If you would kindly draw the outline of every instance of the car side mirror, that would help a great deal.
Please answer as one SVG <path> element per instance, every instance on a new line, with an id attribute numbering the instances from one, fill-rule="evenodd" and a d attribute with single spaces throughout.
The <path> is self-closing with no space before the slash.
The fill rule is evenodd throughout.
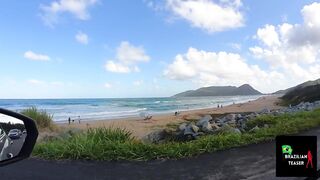
<path id="1" fill-rule="evenodd" d="M 35 122 L 31 119 L 21 114 L 4 109 L 0 108 L 0 166 L 2 166 L 22 160 L 30 156 L 37 139 L 38 135 L 38 131 Z"/>

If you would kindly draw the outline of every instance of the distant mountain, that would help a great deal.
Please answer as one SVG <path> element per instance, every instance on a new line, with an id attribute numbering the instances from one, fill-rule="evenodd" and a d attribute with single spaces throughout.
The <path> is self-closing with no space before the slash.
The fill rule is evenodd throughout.
<path id="1" fill-rule="evenodd" d="M 284 100 L 284 104 L 290 104 L 295 105 L 300 103 L 301 102 L 313 102 L 319 100 L 320 100 L 320 84 L 313 85 L 311 82 L 311 85 L 307 86 L 299 86 L 289 91 L 283 96 L 280 98 Z"/>
<path id="2" fill-rule="evenodd" d="M 271 94 L 285 94 L 292 90 L 296 89 L 297 88 L 301 88 L 309 86 L 316 85 L 320 84 L 320 79 L 319 79 L 312 81 L 308 81 L 298 85 L 284 90 L 280 90 L 273 93 Z"/>
<path id="3" fill-rule="evenodd" d="M 244 85 L 238 87 L 234 86 L 216 86 L 206 87 L 200 88 L 196 90 L 191 90 L 187 91 L 174 95 L 174 97 L 191 97 L 210 96 L 225 96 L 244 95 L 258 95 L 262 94 L 262 93 L 256 90 L 248 84 L 244 84 Z"/>
<path id="4" fill-rule="evenodd" d="M 312 81 L 308 81 L 298 85 L 294 87 L 289 88 L 285 90 L 283 90 L 284 94 L 281 98 L 283 100 L 283 104 L 286 105 L 290 104 L 295 105 L 300 103 L 301 102 L 313 102 L 319 100 L 320 100 L 320 79 L 319 79 Z"/>

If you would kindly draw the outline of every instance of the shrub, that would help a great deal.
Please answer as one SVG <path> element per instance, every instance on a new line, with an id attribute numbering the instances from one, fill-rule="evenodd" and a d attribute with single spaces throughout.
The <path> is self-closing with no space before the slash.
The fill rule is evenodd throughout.
<path id="1" fill-rule="evenodd" d="M 21 112 L 24 115 L 28 117 L 29 117 L 34 120 L 36 124 L 39 129 L 43 129 L 47 128 L 51 130 L 53 130 L 55 126 L 54 127 L 53 120 L 53 116 L 48 113 L 47 112 L 43 110 L 39 110 L 35 107 L 31 107 L 31 108 L 26 109 Z"/>

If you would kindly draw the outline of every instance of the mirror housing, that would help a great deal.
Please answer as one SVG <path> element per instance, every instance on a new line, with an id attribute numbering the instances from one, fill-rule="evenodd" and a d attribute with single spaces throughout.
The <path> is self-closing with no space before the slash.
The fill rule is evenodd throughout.
<path id="1" fill-rule="evenodd" d="M 36 142 L 38 135 L 38 131 L 35 122 L 30 118 L 18 113 L 1 108 L 0 109 L 0 114 L 1 114 L 16 118 L 16 119 L 21 120 L 24 124 L 27 134 L 25 140 L 21 149 L 18 155 L 12 158 L 1 161 L 0 162 L 0 166 L 8 165 L 9 164 L 28 158 L 31 154 L 34 146 Z"/>

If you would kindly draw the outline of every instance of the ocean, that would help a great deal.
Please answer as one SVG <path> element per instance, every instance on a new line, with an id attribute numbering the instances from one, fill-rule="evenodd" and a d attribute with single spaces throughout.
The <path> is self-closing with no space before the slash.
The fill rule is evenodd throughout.
<path id="1" fill-rule="evenodd" d="M 222 97 L 199 97 L 177 98 L 170 97 L 166 98 L 114 98 L 84 99 L 0 99 L 0 107 L 19 112 L 24 109 L 34 106 L 39 109 L 44 110 L 53 115 L 54 122 L 67 122 L 68 117 L 74 119 L 89 120 L 116 119 L 128 117 L 138 117 L 146 113 L 153 115 L 158 114 L 173 113 L 176 111 L 181 111 L 198 109 L 215 107 L 219 104 L 226 106 L 235 103 L 241 103 L 256 99 L 262 96 L 226 96 Z"/>

